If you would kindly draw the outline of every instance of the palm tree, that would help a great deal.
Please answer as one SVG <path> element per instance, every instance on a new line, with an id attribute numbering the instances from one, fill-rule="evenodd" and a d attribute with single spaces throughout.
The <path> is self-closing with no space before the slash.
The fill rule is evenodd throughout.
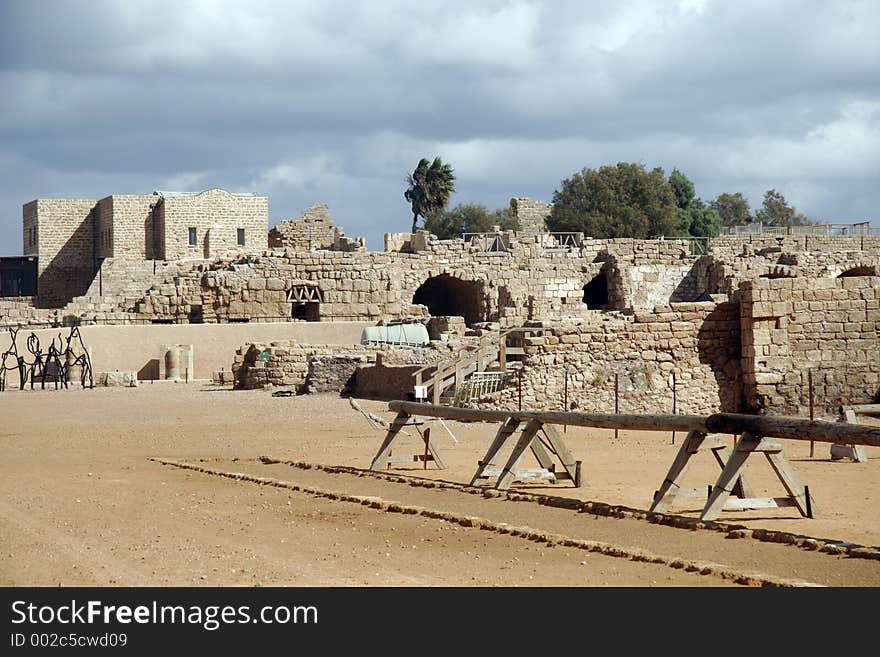
<path id="1" fill-rule="evenodd" d="M 454 182 L 455 178 L 452 167 L 448 164 L 444 164 L 438 156 L 431 162 L 422 157 L 412 174 L 408 175 L 407 180 L 409 187 L 404 193 L 405 199 L 411 203 L 413 214 L 412 232 L 416 231 L 418 216 L 425 218 L 445 208 L 449 200 L 450 195 L 455 191 Z"/>

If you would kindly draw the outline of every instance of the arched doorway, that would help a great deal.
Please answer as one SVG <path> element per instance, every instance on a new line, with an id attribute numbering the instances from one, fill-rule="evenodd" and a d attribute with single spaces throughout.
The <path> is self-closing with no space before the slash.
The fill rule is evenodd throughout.
<path id="1" fill-rule="evenodd" d="M 463 316 L 467 326 L 484 320 L 483 304 L 480 285 L 475 282 L 462 280 L 446 274 L 442 274 L 428 279 L 417 289 L 413 297 L 412 303 L 426 306 L 432 316 Z"/>
<path id="2" fill-rule="evenodd" d="M 851 277 L 872 276 L 877 275 L 877 267 L 870 265 L 861 265 L 842 272 L 837 278 Z"/>
<path id="3" fill-rule="evenodd" d="M 601 273 L 588 282 L 583 288 L 583 303 L 587 305 L 588 309 L 607 309 L 609 302 L 608 285 L 608 281 L 605 273 Z"/>

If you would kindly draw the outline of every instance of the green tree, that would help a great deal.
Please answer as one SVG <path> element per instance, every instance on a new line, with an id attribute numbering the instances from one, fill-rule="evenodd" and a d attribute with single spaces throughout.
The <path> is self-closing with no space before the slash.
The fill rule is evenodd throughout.
<path id="1" fill-rule="evenodd" d="M 739 192 L 733 194 L 722 193 L 709 204 L 718 214 L 721 220 L 723 226 L 731 226 L 744 225 L 752 223 L 754 219 L 751 215 L 748 200 Z"/>
<path id="2" fill-rule="evenodd" d="M 640 238 L 674 235 L 678 232 L 675 194 L 660 167 L 647 172 L 643 164 L 621 162 L 615 166 L 607 165 L 595 170 L 585 168 L 563 181 L 561 189 L 554 192 L 552 210 L 546 224 L 551 231 L 573 231 L 599 238 L 627 237 Z"/>
<path id="3" fill-rule="evenodd" d="M 803 214 L 797 212 L 793 206 L 789 205 L 784 196 L 773 188 L 765 193 L 762 206 L 756 213 L 756 220 L 767 226 L 788 227 L 815 223 Z"/>
<path id="4" fill-rule="evenodd" d="M 685 221 L 687 225 L 687 234 L 696 237 L 714 237 L 720 234 L 721 224 L 721 219 L 717 211 L 713 208 L 707 205 L 699 198 L 695 198 L 689 204 L 685 212 Z"/>
<path id="5" fill-rule="evenodd" d="M 427 217 L 423 227 L 442 239 L 448 239 L 460 237 L 462 233 L 477 233 L 488 232 L 492 226 L 498 225 L 503 230 L 514 230 L 518 229 L 508 209 L 498 209 L 490 213 L 485 205 L 476 203 L 459 204 L 452 209 L 439 211 Z"/>
<path id="6" fill-rule="evenodd" d="M 673 190 L 677 207 L 680 209 L 685 209 L 695 197 L 695 188 L 693 183 L 680 171 L 676 167 L 669 176 L 669 182 Z"/>
<path id="7" fill-rule="evenodd" d="M 676 200 L 679 234 L 697 237 L 714 237 L 720 233 L 721 221 L 717 212 L 712 208 L 706 205 L 700 198 L 696 196 L 694 184 L 679 169 L 674 169 L 669 178 L 669 182 Z"/>
<path id="8" fill-rule="evenodd" d="M 446 206 L 451 195 L 455 190 L 454 183 L 455 177 L 452 167 L 448 164 L 443 163 L 440 157 L 435 157 L 432 163 L 424 158 L 420 160 L 413 173 L 408 175 L 407 179 L 408 187 L 404 194 L 405 199 L 410 202 L 413 214 L 412 232 L 415 232 L 419 216 L 427 218 L 443 210 Z"/>

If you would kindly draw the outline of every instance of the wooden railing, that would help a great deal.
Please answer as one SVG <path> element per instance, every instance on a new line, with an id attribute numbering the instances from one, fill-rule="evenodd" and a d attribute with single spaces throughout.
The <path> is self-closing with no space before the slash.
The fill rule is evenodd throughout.
<path id="1" fill-rule="evenodd" d="M 516 334 L 524 336 L 530 333 L 542 333 L 548 329 L 537 327 L 515 327 L 503 330 L 498 334 L 483 337 L 476 346 L 466 351 L 453 361 L 436 365 L 428 365 L 419 369 L 414 372 L 416 386 L 426 386 L 428 395 L 434 404 L 440 404 L 444 392 L 450 388 L 456 389 L 463 384 L 467 377 L 476 371 L 486 371 L 487 367 L 497 361 L 500 373 L 507 372 L 508 357 L 524 355 L 524 351 L 522 347 L 508 345 L 508 338 Z"/>

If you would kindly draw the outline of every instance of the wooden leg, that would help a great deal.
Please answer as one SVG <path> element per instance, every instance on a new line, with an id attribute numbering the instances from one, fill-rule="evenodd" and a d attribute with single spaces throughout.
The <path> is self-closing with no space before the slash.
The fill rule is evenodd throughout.
<path id="1" fill-rule="evenodd" d="M 500 451 L 504 444 L 517 429 L 520 423 L 517 419 L 510 418 L 502 424 L 482 460 L 478 462 L 478 468 L 470 483 L 473 486 L 483 484 L 488 481 L 488 477 L 483 475 L 486 469 L 495 465 Z"/>
<path id="2" fill-rule="evenodd" d="M 553 470 L 553 460 L 540 440 L 537 436 L 536 439 L 531 442 L 530 446 L 531 450 L 539 464 L 541 468 L 548 470 Z"/>
<path id="3" fill-rule="evenodd" d="M 776 452 L 765 451 L 765 456 L 781 481 L 803 517 L 808 517 L 806 501 L 806 492 L 803 484 L 788 460 L 782 453 L 780 448 L 780 451 Z M 811 509 L 812 517 L 817 516 L 817 508 L 815 502 L 811 499 Z"/>
<path id="4" fill-rule="evenodd" d="M 429 453 L 436 465 L 441 469 L 447 469 L 448 465 L 442 457 L 434 442 L 431 438 L 430 428 L 426 428 L 424 432 L 424 437 L 426 445 L 426 458 Z M 427 457 L 425 463 L 425 469 L 427 469 Z"/>
<path id="5" fill-rule="evenodd" d="M 747 482 L 744 475 L 740 475 L 735 484 L 734 483 L 733 494 L 742 499 L 755 497 L 752 488 Z M 712 450 L 714 456 L 722 470 L 729 459 L 731 453 L 726 445 L 722 444 Z"/>
<path id="6" fill-rule="evenodd" d="M 507 490 L 512 483 L 517 465 L 524 452 L 535 438 L 543 423 L 539 420 L 535 419 L 531 419 L 526 426 L 516 444 L 503 470 L 496 483 L 496 489 L 501 490 Z"/>
<path id="7" fill-rule="evenodd" d="M 701 432 L 691 431 L 683 442 L 666 476 L 657 493 L 649 510 L 660 513 L 665 512 L 670 508 L 678 493 L 685 474 L 689 467 L 691 458 L 699 449 L 706 435 Z"/>
<path id="8" fill-rule="evenodd" d="M 562 437 L 553 425 L 545 425 L 542 429 L 546 436 L 552 448 L 555 452 L 565 470 L 574 482 L 576 487 L 580 487 L 582 483 L 578 474 L 578 463 L 568 449 Z"/>
<path id="9" fill-rule="evenodd" d="M 374 471 L 380 471 L 387 465 L 393 443 L 395 442 L 402 428 L 408 422 L 410 415 L 401 411 L 389 427 L 382 444 L 371 464 L 370 469 Z"/>
<path id="10" fill-rule="evenodd" d="M 713 520 L 717 519 L 740 476 L 747 459 L 754 451 L 759 450 L 762 442 L 761 438 L 748 433 L 743 433 L 734 450 L 724 467 L 700 516 L 700 520 Z"/>

